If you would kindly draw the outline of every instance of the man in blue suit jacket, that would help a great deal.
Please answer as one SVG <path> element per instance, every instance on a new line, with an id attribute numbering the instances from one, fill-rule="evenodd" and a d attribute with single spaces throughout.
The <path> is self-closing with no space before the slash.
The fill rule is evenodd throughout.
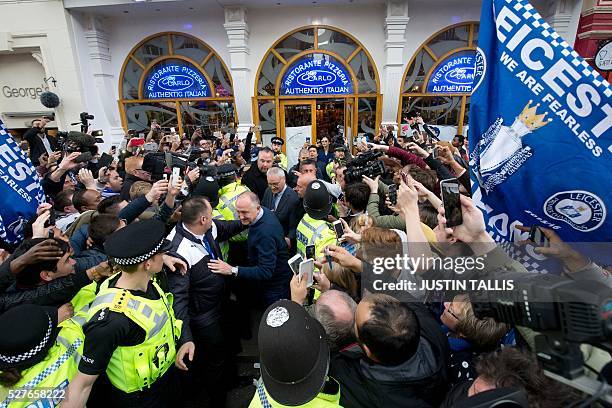
<path id="1" fill-rule="evenodd" d="M 260 286 L 257 292 L 261 297 L 264 308 L 280 299 L 290 299 L 289 283 L 293 274 L 288 265 L 288 251 L 284 236 L 283 229 L 275 215 L 270 210 L 261 207 L 258 197 L 252 192 L 245 192 L 240 195 L 236 202 L 236 208 L 240 221 L 245 225 L 250 225 L 247 243 L 249 266 L 232 266 L 221 260 L 210 260 L 209 267 L 212 272 L 235 277 L 260 283 L 252 287 Z"/>
<path id="2" fill-rule="evenodd" d="M 297 225 L 301 219 L 295 211 L 301 206 L 300 200 L 296 192 L 287 185 L 285 173 L 281 168 L 273 167 L 268 171 L 267 175 L 268 187 L 265 192 L 261 203 L 262 207 L 269 209 L 278 219 L 283 229 L 285 239 L 289 247 L 289 254 L 295 253 L 295 241 Z"/>

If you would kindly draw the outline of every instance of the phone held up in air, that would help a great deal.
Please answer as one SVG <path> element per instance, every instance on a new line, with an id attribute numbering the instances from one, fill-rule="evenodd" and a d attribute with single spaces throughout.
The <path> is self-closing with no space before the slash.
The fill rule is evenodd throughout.
<path id="1" fill-rule="evenodd" d="M 536 226 L 532 226 L 530 230 L 529 236 L 529 240 L 533 242 L 537 247 L 548 247 L 550 246 L 550 242 L 549 240 L 544 234 L 540 227 Z"/>
<path id="2" fill-rule="evenodd" d="M 314 259 L 315 257 L 315 245 L 307 245 L 305 249 L 305 258 L 308 259 Z"/>
<path id="3" fill-rule="evenodd" d="M 389 187 L 388 196 L 391 203 L 391 204 L 396 205 L 397 203 L 397 187 L 395 184 L 391 184 Z"/>
<path id="4" fill-rule="evenodd" d="M 440 182 L 441 193 L 443 202 L 447 227 L 452 227 L 460 225 L 463 223 L 459 189 L 459 182 L 454 178 L 452 179 L 447 179 Z"/>
<path id="5" fill-rule="evenodd" d="M 336 236 L 338 240 L 342 238 L 344 234 L 344 228 L 342 222 L 339 220 L 336 221 L 332 223 Z"/>
<path id="6" fill-rule="evenodd" d="M 299 264 L 298 278 L 298 282 L 302 282 L 302 279 L 306 279 L 307 284 L 305 286 L 310 287 L 314 284 L 314 259 L 306 259 Z"/>
<path id="7" fill-rule="evenodd" d="M 302 256 L 300 254 L 296 254 L 296 255 L 289 259 L 288 263 L 294 275 L 298 275 L 299 271 L 299 267 L 303 260 Z"/>
<path id="8" fill-rule="evenodd" d="M 180 176 L 180 168 L 178 167 L 173 167 L 172 172 L 172 182 L 175 183 L 179 180 Z"/>

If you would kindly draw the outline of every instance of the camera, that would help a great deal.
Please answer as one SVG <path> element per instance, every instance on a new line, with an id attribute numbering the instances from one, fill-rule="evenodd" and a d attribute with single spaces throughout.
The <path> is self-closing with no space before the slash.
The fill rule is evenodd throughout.
<path id="1" fill-rule="evenodd" d="M 81 122 L 85 122 L 88 120 L 92 120 L 94 119 L 94 115 L 92 115 L 86 112 L 82 112 L 80 115 L 80 118 Z"/>
<path id="2" fill-rule="evenodd" d="M 363 176 L 367 176 L 374 179 L 376 176 L 384 174 L 385 170 L 384 163 L 378 159 L 383 155 L 381 151 L 368 151 L 358 156 L 349 162 L 347 164 L 347 168 L 344 174 L 347 183 L 351 183 L 361 181 Z"/>

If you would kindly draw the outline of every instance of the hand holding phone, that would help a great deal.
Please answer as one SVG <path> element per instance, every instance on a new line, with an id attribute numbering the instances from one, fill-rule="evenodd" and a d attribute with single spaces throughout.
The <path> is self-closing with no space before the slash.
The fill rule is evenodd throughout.
<path id="1" fill-rule="evenodd" d="M 306 287 L 311 287 L 314 282 L 314 259 L 308 259 L 301 262 L 299 266 L 298 278 L 298 282 L 302 282 L 302 279 L 306 279 Z"/>
<path id="2" fill-rule="evenodd" d="M 541 229 L 541 228 L 535 225 L 531 227 L 529 236 L 529 240 L 533 242 L 537 247 L 550 247 L 550 242 L 548 238 Z"/>
<path id="3" fill-rule="evenodd" d="M 338 240 L 341 240 L 344 234 L 344 227 L 340 219 L 336 221 L 334 221 L 333 224 L 332 224 Z"/>
<path id="4" fill-rule="evenodd" d="M 444 215 L 446 219 L 446 227 L 452 227 L 457 226 L 463 223 L 462 209 L 460 200 L 459 185 L 458 180 L 454 178 L 452 179 L 442 180 L 440 183 L 441 192 L 444 209 Z"/>
<path id="5" fill-rule="evenodd" d="M 397 186 L 394 184 L 393 184 L 389 186 L 389 190 L 388 194 L 389 200 L 394 206 L 397 204 Z"/>
<path id="6" fill-rule="evenodd" d="M 288 262 L 290 268 L 294 274 L 294 275 L 298 275 L 299 273 L 299 267 L 303 260 L 302 256 L 300 254 L 296 254 L 296 255 L 289 259 Z"/>

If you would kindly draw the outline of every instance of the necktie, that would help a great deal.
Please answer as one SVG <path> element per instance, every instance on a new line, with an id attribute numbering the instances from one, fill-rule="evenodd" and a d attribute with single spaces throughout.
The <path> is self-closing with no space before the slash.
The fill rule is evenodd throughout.
<path id="1" fill-rule="evenodd" d="M 206 237 L 204 236 L 202 240 L 202 242 L 204 246 L 209 254 L 210 258 L 214 260 L 216 257 Z"/>
<path id="2" fill-rule="evenodd" d="M 273 211 L 276 211 L 278 205 L 278 201 L 277 201 L 279 194 L 280 193 L 275 193 L 277 194 L 273 194 Z"/>

